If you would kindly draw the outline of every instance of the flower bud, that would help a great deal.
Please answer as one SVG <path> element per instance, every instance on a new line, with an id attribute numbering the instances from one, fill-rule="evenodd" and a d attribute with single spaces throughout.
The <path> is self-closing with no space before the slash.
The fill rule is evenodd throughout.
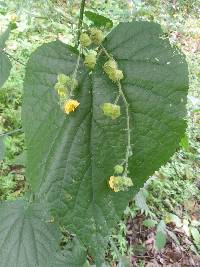
<path id="1" fill-rule="evenodd" d="M 10 18 L 12 23 L 15 23 L 17 19 L 17 17 L 16 13 L 13 13 Z"/>
<path id="2" fill-rule="evenodd" d="M 124 170 L 123 166 L 121 165 L 116 165 L 114 168 L 114 172 L 117 174 L 122 174 Z"/>
<path id="3" fill-rule="evenodd" d="M 65 84 L 70 80 L 70 77 L 64 74 L 58 74 L 57 78 L 58 82 L 59 83 L 64 85 Z"/>
<path id="4" fill-rule="evenodd" d="M 113 119 L 115 119 L 119 117 L 120 115 L 120 106 L 115 104 L 108 103 L 104 103 L 101 107 L 101 108 L 103 111 L 104 115 L 105 115 L 112 118 Z"/>

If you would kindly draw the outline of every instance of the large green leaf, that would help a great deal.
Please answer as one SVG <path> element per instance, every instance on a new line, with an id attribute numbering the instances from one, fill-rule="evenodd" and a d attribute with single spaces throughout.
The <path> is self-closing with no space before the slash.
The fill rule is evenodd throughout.
<path id="1" fill-rule="evenodd" d="M 0 88 L 8 78 L 10 73 L 11 68 L 11 64 L 9 59 L 7 55 L 3 52 L 3 48 L 5 47 L 5 43 L 7 40 L 9 36 L 10 31 L 10 27 L 8 27 L 6 31 L 0 36 Z"/>
<path id="2" fill-rule="evenodd" d="M 0 136 L 0 161 L 4 159 L 4 157 L 6 149 L 4 142 L 5 140 L 5 136 Z"/>
<path id="3" fill-rule="evenodd" d="M 105 102 L 114 101 L 118 91 L 116 85 L 110 81 L 102 71 L 102 65 L 107 58 L 101 56 L 93 75 L 88 75 L 81 62 L 78 75 L 79 85 L 75 98 L 81 103 L 76 112 L 66 116 L 60 108 L 54 87 L 58 73 L 72 74 L 75 67 L 77 55 L 74 50 L 58 41 L 43 45 L 32 55 L 27 67 L 23 111 L 23 121 L 28 151 L 27 176 L 34 192 L 41 198 L 48 201 L 54 214 L 89 248 L 89 252 L 98 260 L 97 265 L 100 265 L 107 238 L 112 227 L 116 224 L 129 201 L 152 173 L 168 160 L 178 147 L 180 139 L 184 134 L 186 125 L 183 119 L 186 111 L 185 105 L 188 86 L 187 67 L 184 57 L 175 48 L 171 48 L 169 42 L 162 38 L 162 32 L 158 24 L 146 22 L 135 22 L 131 23 L 122 23 L 112 31 L 106 39 L 104 45 L 109 52 L 113 54 L 120 67 L 124 72 L 125 78 L 122 84 L 122 89 L 129 103 L 133 156 L 129 158 L 129 171 L 135 185 L 129 191 L 113 193 L 108 186 L 108 179 L 113 173 L 113 167 L 121 161 L 125 156 L 127 137 L 125 111 L 121 100 L 122 116 L 114 121 L 105 117 L 100 108 L 101 104 Z"/>
<path id="4" fill-rule="evenodd" d="M 22 200 L 16 200 L 18 201 L 6 202 L 0 205 L 0 267 L 49 267 L 54 260 L 56 253 L 59 249 L 59 235 L 54 225 L 46 222 L 45 211 L 42 211 L 38 204 L 30 204 Z"/>

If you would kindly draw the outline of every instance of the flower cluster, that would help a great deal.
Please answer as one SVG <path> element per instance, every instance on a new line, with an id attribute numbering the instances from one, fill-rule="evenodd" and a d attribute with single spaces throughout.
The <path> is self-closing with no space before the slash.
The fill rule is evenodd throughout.
<path id="1" fill-rule="evenodd" d="M 71 112 L 72 112 L 78 107 L 80 103 L 76 100 L 70 99 L 70 93 L 74 88 L 78 87 L 78 81 L 75 79 L 67 75 L 63 74 L 59 74 L 57 77 L 57 82 L 54 87 L 59 96 L 60 100 L 60 105 L 62 106 L 65 113 L 68 114 Z"/>
<path id="2" fill-rule="evenodd" d="M 123 73 L 122 71 L 118 69 L 117 63 L 114 59 L 110 59 L 104 64 L 103 68 L 105 72 L 112 81 L 117 82 L 123 79 L 124 77 Z"/>
<path id="3" fill-rule="evenodd" d="M 111 176 L 109 179 L 109 185 L 111 189 L 115 192 L 124 191 L 128 190 L 128 186 L 129 187 L 133 186 L 133 182 L 132 182 L 131 178 L 124 176 Z"/>

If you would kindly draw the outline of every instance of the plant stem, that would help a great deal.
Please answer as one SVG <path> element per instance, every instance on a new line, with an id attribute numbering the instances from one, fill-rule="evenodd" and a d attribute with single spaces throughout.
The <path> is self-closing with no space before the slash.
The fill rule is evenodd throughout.
<path id="1" fill-rule="evenodd" d="M 72 95 L 73 97 L 73 92 L 75 88 L 75 82 L 77 75 L 78 70 L 80 62 L 81 54 L 81 50 L 80 48 L 79 53 L 76 64 L 75 69 L 72 76 L 72 84 L 71 89 L 69 95 L 69 99 Z"/>
<path id="2" fill-rule="evenodd" d="M 80 12 L 78 26 L 77 42 L 77 46 L 75 47 L 78 47 L 79 46 L 81 31 L 82 30 L 83 18 L 85 6 L 86 0 L 82 0 L 81 3 Z"/>
<path id="3" fill-rule="evenodd" d="M 0 134 L 0 138 L 1 137 L 8 135 L 11 135 L 18 132 L 22 132 L 22 128 L 18 128 L 20 129 L 16 129 L 12 131 L 8 132 L 7 132 Z"/>
<path id="4" fill-rule="evenodd" d="M 128 172 L 128 162 L 131 152 L 132 154 L 131 147 L 131 137 L 130 122 L 129 109 L 129 105 L 123 92 L 122 87 L 120 81 L 118 81 L 117 84 L 119 92 L 119 93 L 116 98 L 114 104 L 118 104 L 117 103 L 120 97 L 121 96 L 123 100 L 125 106 L 126 112 L 127 129 L 127 143 L 125 159 L 123 162 L 125 165 L 124 175 L 127 176 Z M 102 50 L 108 58 L 112 58 L 112 57 L 107 51 L 104 47 L 105 46 L 101 45 Z"/>

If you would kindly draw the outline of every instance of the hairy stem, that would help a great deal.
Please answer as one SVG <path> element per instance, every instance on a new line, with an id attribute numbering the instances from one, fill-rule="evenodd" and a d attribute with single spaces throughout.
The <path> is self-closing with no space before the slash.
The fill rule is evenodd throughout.
<path id="1" fill-rule="evenodd" d="M 77 41 L 77 46 L 75 47 L 78 47 L 80 42 L 80 37 L 82 29 L 83 19 L 84 12 L 86 0 L 83 0 L 81 1 L 80 12 L 78 26 Z"/>
<path id="2" fill-rule="evenodd" d="M 130 122 L 129 109 L 129 105 L 123 92 L 122 87 L 120 81 L 118 81 L 117 84 L 119 92 L 115 100 L 114 104 L 118 104 L 116 103 L 119 101 L 120 95 L 122 98 L 125 106 L 126 114 L 126 118 L 127 126 L 126 124 L 127 136 L 127 143 L 125 159 L 123 163 L 125 166 L 124 175 L 127 176 L 128 172 L 128 161 L 132 150 L 131 147 L 131 137 Z M 101 51 L 103 51 L 108 58 L 112 58 L 112 57 L 107 51 L 103 45 L 101 43 Z"/>
<path id="3" fill-rule="evenodd" d="M 127 130 L 126 128 L 127 132 L 127 144 L 125 160 L 125 172 L 124 170 L 125 177 L 128 173 L 128 160 L 130 155 L 131 149 L 131 137 L 130 124 L 129 109 L 129 105 L 124 94 L 122 90 L 121 84 L 122 83 L 118 82 L 118 86 L 120 95 L 121 95 L 125 106 L 126 112 Z"/>

